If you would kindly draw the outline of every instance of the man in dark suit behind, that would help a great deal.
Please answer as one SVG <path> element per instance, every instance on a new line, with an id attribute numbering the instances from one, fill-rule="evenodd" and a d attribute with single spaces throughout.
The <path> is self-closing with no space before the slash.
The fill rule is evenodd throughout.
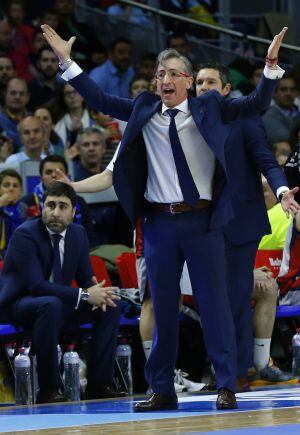
<path id="1" fill-rule="evenodd" d="M 289 205 L 293 204 L 293 211 L 296 211 L 296 202 L 289 200 L 297 192 L 297 188 L 289 192 L 288 183 L 267 141 L 266 134 L 261 118 L 257 116 L 226 124 L 228 134 L 225 144 L 225 156 L 232 203 L 234 211 L 234 217 L 225 228 L 227 272 L 227 283 L 230 303 L 234 320 L 237 345 L 237 375 L 240 383 L 245 383 L 247 373 L 253 362 L 253 327 L 251 303 L 254 281 L 253 273 L 255 256 L 261 236 L 271 233 L 271 229 L 267 214 L 261 180 L 261 172 L 266 177 L 284 211 L 288 210 Z M 225 97 L 230 93 L 231 87 L 228 70 L 225 66 L 215 63 L 201 64 L 196 79 L 196 92 L 198 97 L 211 90 L 215 90 Z M 255 354 L 261 353 L 262 366 L 255 366 L 259 371 L 268 367 L 270 351 L 270 339 L 267 335 L 264 339 L 254 339 Z M 275 369 L 268 368 L 267 371 L 274 381 Z M 276 376 L 280 376 L 281 372 L 276 368 Z"/>
<path id="2" fill-rule="evenodd" d="M 38 376 L 40 391 L 38 402 L 43 403 L 61 401 L 65 399 L 59 392 L 60 380 L 57 353 L 57 347 L 61 330 L 64 326 L 79 325 L 93 320 L 92 357 L 89 362 L 88 375 L 87 398 L 117 397 L 121 395 L 110 386 L 113 378 L 114 355 L 119 323 L 120 310 L 117 302 L 119 298 L 115 293 L 117 289 L 113 287 L 103 287 L 104 282 L 97 284 L 89 260 L 88 242 L 85 230 L 82 226 L 72 223 L 75 213 L 76 195 L 72 187 L 60 182 L 53 182 L 46 191 L 42 216 L 23 223 L 13 234 L 7 252 L 1 277 L 0 298 L 0 305 L 6 308 L 14 323 L 33 330 L 33 342 L 36 348 Z M 78 288 L 71 287 L 71 283 L 75 278 Z"/>

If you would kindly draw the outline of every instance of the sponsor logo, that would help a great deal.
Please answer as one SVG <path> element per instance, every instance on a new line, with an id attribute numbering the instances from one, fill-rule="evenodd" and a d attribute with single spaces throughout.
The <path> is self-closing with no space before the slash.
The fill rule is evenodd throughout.
<path id="1" fill-rule="evenodd" d="M 274 267 L 280 267 L 281 265 L 282 260 L 279 258 L 274 259 L 269 257 L 269 261 L 271 266 Z"/>

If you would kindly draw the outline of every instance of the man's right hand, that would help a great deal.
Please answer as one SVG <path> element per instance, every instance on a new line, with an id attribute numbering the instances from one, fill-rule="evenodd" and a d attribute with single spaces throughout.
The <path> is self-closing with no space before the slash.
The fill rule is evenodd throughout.
<path id="1" fill-rule="evenodd" d="M 42 24 L 41 28 L 43 32 L 43 35 L 50 46 L 61 63 L 64 63 L 70 58 L 72 46 L 77 37 L 73 36 L 67 41 L 63 40 L 55 31 L 53 28 L 46 24 Z"/>
<path id="2" fill-rule="evenodd" d="M 103 287 L 105 281 L 101 282 L 87 289 L 90 295 L 87 302 L 92 305 L 103 308 L 107 306 L 116 307 L 115 301 L 117 301 L 121 299 L 117 293 L 118 291 L 118 287 Z"/>

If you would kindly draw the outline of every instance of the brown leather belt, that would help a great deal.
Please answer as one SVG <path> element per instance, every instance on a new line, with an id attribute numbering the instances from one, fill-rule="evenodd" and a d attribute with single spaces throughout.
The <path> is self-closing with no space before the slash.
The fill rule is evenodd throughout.
<path id="1" fill-rule="evenodd" d="M 148 202 L 147 204 L 147 208 L 149 211 L 158 212 L 163 212 L 173 214 L 177 214 L 189 211 L 196 210 L 209 207 L 211 206 L 211 201 L 202 199 L 198 201 L 194 207 L 191 206 L 184 202 L 176 203 L 154 203 Z"/>

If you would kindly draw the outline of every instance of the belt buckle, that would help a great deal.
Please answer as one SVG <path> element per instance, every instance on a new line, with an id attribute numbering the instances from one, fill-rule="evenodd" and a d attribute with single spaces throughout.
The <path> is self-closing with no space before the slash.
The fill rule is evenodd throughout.
<path id="1" fill-rule="evenodd" d="M 174 206 L 178 205 L 181 203 L 179 202 L 175 203 L 171 203 L 169 206 L 169 210 L 172 215 L 179 214 L 183 213 L 180 211 L 178 211 L 174 210 Z"/>

